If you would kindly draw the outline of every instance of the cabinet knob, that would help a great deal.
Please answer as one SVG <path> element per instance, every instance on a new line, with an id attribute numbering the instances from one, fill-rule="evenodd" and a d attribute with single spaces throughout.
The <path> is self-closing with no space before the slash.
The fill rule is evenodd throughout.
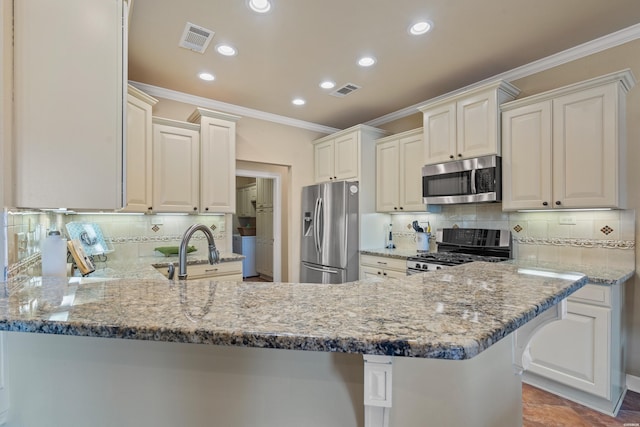
<path id="1" fill-rule="evenodd" d="M 400 207 L 400 210 L 403 210 L 403 207 Z"/>
<path id="2" fill-rule="evenodd" d="M 381 275 L 381 272 L 379 271 L 376 273 L 379 275 Z"/>
<path id="3" fill-rule="evenodd" d="M 205 211 L 208 211 L 210 209 L 207 207 L 206 206 Z"/>
<path id="4" fill-rule="evenodd" d="M 462 154 L 460 153 L 459 152 L 458 157 L 462 157 Z"/>
<path id="5" fill-rule="evenodd" d="M 194 207 L 193 210 L 196 211 L 197 211 L 197 207 Z"/>
<path id="6" fill-rule="evenodd" d="M 544 206 L 548 206 L 548 202 L 545 201 L 541 204 Z"/>
<path id="7" fill-rule="evenodd" d="M 555 204 L 559 206 L 560 204 L 561 206 L 561 201 L 556 201 Z"/>
<path id="8" fill-rule="evenodd" d="M 151 211 L 152 209 L 151 205 L 149 208 L 148 206 L 148 210 Z"/>
<path id="9" fill-rule="evenodd" d="M 337 176 L 332 177 L 335 179 L 337 179 Z"/>
<path id="10" fill-rule="evenodd" d="M 331 180 L 333 180 L 333 177 L 328 178 Z"/>
<path id="11" fill-rule="evenodd" d="M 394 206 L 394 210 L 397 210 L 399 208 L 395 207 Z"/>
<path id="12" fill-rule="evenodd" d="M 383 273 L 384 276 L 388 276 L 387 275 L 386 271 L 385 273 Z"/>
<path id="13" fill-rule="evenodd" d="M 450 155 L 449 158 L 452 159 L 455 157 L 452 155 Z"/>

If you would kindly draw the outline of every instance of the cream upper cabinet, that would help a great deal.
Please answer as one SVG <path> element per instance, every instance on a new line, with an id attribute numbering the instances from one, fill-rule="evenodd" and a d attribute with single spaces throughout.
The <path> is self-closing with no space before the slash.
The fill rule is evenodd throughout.
<path id="1" fill-rule="evenodd" d="M 189 123 L 200 123 L 200 192 L 199 209 L 201 213 L 234 213 L 236 208 L 235 174 L 236 148 L 236 121 L 241 117 L 233 115 L 197 108 L 188 119 Z"/>
<path id="2" fill-rule="evenodd" d="M 626 192 L 625 185 L 626 126 L 625 121 L 625 95 L 635 83 L 635 79 L 630 71 L 626 70 L 565 87 L 503 105 L 503 210 L 566 208 L 624 208 Z"/>
<path id="3" fill-rule="evenodd" d="M 376 211 L 381 212 L 424 211 L 425 207 L 422 200 L 422 174 L 421 169 L 423 165 L 423 128 L 413 130 L 381 139 L 376 142 Z"/>
<path id="4" fill-rule="evenodd" d="M 146 212 L 152 210 L 152 184 L 153 180 L 152 167 L 153 162 L 152 107 L 157 103 L 156 99 L 151 97 L 129 84 L 128 89 L 127 102 L 126 146 L 125 153 L 125 178 L 124 182 L 125 192 L 123 212 Z"/>
<path id="5" fill-rule="evenodd" d="M 256 178 L 256 195 L 255 199 L 257 208 L 273 207 L 274 188 L 273 187 L 273 179 L 267 178 Z"/>
<path id="6" fill-rule="evenodd" d="M 359 173 L 359 141 L 357 133 L 352 132 L 314 145 L 315 173 L 316 182 L 323 182 L 335 180 L 346 180 L 350 179 L 357 180 Z"/>
<path id="7" fill-rule="evenodd" d="M 198 209 L 199 181 L 199 162 L 200 126 L 190 123 L 158 118 L 153 118 L 153 212 L 188 213 L 196 213 Z"/>
<path id="8" fill-rule="evenodd" d="M 500 120 L 499 107 L 502 103 L 514 99 L 520 91 L 507 82 L 499 81 L 451 96 L 445 96 L 434 102 L 421 106 L 419 110 L 423 112 L 424 146 L 424 164 L 431 164 L 492 154 L 500 154 Z"/>
<path id="9" fill-rule="evenodd" d="M 239 217 L 256 217 L 256 183 L 251 185 L 237 189 L 236 204 L 236 215 Z"/>
<path id="10" fill-rule="evenodd" d="M 45 0 L 14 1 L 14 75 L 15 152 L 15 206 L 36 208 L 117 209 L 122 207 L 124 88 L 126 80 L 126 26 L 128 3 L 122 0 L 87 1 L 81 0 L 67 0 L 60 2 Z"/>
<path id="11" fill-rule="evenodd" d="M 373 140 L 386 135 L 386 132 L 367 126 L 359 125 L 322 138 L 313 142 L 314 146 L 314 171 L 316 183 L 338 180 L 351 180 L 358 181 L 362 180 L 363 145 L 371 144 Z M 369 152 L 365 147 L 364 151 Z"/>

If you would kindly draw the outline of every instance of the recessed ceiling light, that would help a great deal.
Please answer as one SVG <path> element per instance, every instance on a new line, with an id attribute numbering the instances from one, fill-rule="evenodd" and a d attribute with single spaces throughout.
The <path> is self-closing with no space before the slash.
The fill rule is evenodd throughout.
<path id="1" fill-rule="evenodd" d="M 292 101 L 293 104 L 299 106 L 303 105 L 307 102 L 304 99 L 300 98 L 294 98 Z"/>
<path id="2" fill-rule="evenodd" d="M 225 44 L 220 44 L 216 46 L 216 48 L 217 52 L 225 56 L 233 56 L 237 55 L 237 50 L 233 47 L 229 45 Z"/>
<path id="3" fill-rule="evenodd" d="M 248 4 L 251 9 L 256 12 L 260 13 L 264 13 L 268 12 L 271 8 L 271 1 L 269 0 L 249 0 Z"/>
<path id="4" fill-rule="evenodd" d="M 410 34 L 417 35 L 421 35 L 426 33 L 431 30 L 431 29 L 433 25 L 431 22 L 427 21 L 421 21 L 423 22 L 418 22 L 412 25 L 409 29 Z"/>
<path id="5" fill-rule="evenodd" d="M 215 80 L 215 76 L 210 73 L 203 72 L 198 75 L 199 78 L 206 81 L 211 81 Z"/>
<path id="6" fill-rule="evenodd" d="M 326 80 L 320 83 L 320 87 L 324 89 L 331 89 L 335 87 L 335 82 L 328 80 Z"/>
<path id="7" fill-rule="evenodd" d="M 376 63 L 376 59 L 372 57 L 368 56 L 366 56 L 359 59 L 358 64 L 359 65 L 363 67 L 369 67 L 375 64 Z"/>

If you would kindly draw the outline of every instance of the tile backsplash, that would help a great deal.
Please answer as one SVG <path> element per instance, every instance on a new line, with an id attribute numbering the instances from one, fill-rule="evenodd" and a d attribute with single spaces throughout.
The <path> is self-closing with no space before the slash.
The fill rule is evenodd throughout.
<path id="1" fill-rule="evenodd" d="M 411 249 L 416 247 L 415 234 L 411 226 L 412 221 L 417 220 L 424 229 L 428 220 L 433 230 L 453 227 L 472 228 L 508 229 L 512 232 L 514 258 L 544 261 L 555 261 L 578 264 L 591 263 L 596 262 L 612 266 L 634 267 L 635 263 L 635 210 L 534 212 L 502 212 L 500 204 L 444 205 L 441 213 L 430 213 L 390 215 L 393 226 L 394 242 L 398 248 Z"/>
<path id="2" fill-rule="evenodd" d="M 70 222 L 85 222 L 97 224 L 102 231 L 108 248 L 112 251 L 106 254 L 109 260 L 119 260 L 158 255 L 154 248 L 160 246 L 178 246 L 185 230 L 192 224 L 201 223 L 212 228 L 217 247 L 223 252 L 227 246 L 225 227 L 226 223 L 226 215 L 146 215 L 124 214 L 69 214 L 16 211 L 6 211 L 7 258 L 9 269 L 9 275 L 18 268 L 22 270 L 28 269 L 39 263 L 40 244 L 52 227 L 61 231 L 64 237 L 68 237 L 65 225 Z M 195 233 L 190 243 L 199 251 L 206 254 L 207 244 L 204 234 Z"/>

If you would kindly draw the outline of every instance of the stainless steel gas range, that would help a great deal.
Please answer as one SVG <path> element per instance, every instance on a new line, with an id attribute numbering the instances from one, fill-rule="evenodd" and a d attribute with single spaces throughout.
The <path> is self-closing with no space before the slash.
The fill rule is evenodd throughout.
<path id="1" fill-rule="evenodd" d="M 437 231 L 436 238 L 438 245 L 438 251 L 433 253 L 427 252 L 419 252 L 414 256 L 407 259 L 407 275 L 439 270 L 474 261 L 499 262 L 512 258 L 511 232 L 507 230 L 464 228 L 445 228 Z"/>

